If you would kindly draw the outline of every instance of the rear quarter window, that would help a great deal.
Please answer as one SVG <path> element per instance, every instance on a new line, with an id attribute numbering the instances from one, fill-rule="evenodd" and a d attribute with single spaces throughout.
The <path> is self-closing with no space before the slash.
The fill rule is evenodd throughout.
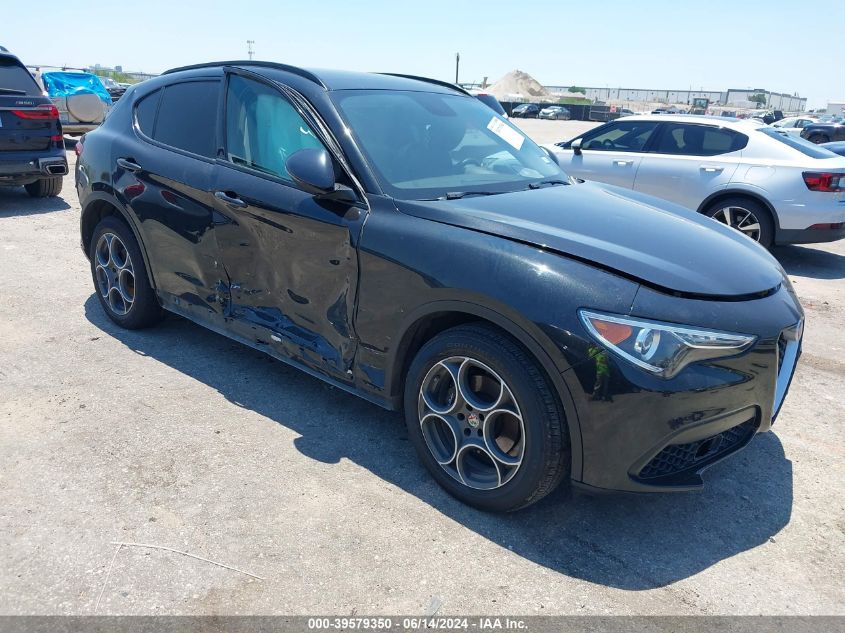
<path id="1" fill-rule="evenodd" d="M 14 59 L 0 59 L 0 88 L 8 90 L 17 91 L 29 96 L 40 96 L 42 92 L 32 76 L 27 69 Z"/>
<path id="2" fill-rule="evenodd" d="M 137 126 L 142 133 L 151 138 L 153 137 L 155 117 L 158 107 L 161 94 L 161 90 L 159 89 L 146 96 L 139 100 L 135 107 L 135 118 Z"/>

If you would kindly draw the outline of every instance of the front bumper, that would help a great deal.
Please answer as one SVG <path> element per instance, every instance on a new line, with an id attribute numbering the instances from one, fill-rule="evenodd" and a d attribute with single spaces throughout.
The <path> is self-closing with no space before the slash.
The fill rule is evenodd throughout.
<path id="1" fill-rule="evenodd" d="M 690 365 L 670 380 L 658 378 L 599 348 L 591 341 L 592 357 L 563 374 L 577 410 L 583 453 L 581 478 L 572 473 L 577 482 L 589 488 L 638 492 L 695 490 L 703 486 L 702 471 L 746 446 L 756 433 L 769 430 L 786 396 L 801 349 L 803 313 L 790 288 L 782 288 L 772 296 L 751 301 L 722 302 L 679 299 L 641 288 L 633 309 L 635 315 L 706 327 L 758 335 L 754 347 L 735 357 Z"/>

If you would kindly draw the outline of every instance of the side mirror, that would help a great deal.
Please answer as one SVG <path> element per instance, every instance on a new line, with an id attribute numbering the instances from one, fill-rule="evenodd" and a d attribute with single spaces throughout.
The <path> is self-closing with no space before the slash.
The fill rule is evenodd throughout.
<path id="1" fill-rule="evenodd" d="M 574 140 L 570 143 L 570 147 L 573 151 L 575 155 L 580 155 L 583 153 L 581 148 L 583 139 L 579 138 Z"/>
<path id="2" fill-rule="evenodd" d="M 296 151 L 288 158 L 285 164 L 288 173 L 293 181 L 304 190 L 319 198 L 348 203 L 354 203 L 358 201 L 354 191 L 345 185 L 337 184 L 333 164 L 329 154 L 325 149 L 307 148 Z"/>

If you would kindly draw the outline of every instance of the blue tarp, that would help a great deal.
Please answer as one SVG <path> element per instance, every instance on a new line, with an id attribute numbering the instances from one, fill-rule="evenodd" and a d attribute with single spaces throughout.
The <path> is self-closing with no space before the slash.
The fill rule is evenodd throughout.
<path id="1" fill-rule="evenodd" d="M 89 73 L 75 72 L 51 72 L 43 72 L 41 76 L 45 88 L 51 97 L 65 97 L 85 93 L 95 93 L 105 104 L 112 105 L 111 96 L 97 76 Z"/>

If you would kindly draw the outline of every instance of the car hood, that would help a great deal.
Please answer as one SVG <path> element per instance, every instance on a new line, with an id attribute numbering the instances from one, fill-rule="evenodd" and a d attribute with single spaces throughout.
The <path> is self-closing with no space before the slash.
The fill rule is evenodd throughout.
<path id="1" fill-rule="evenodd" d="M 664 291 L 697 297 L 736 298 L 766 294 L 779 286 L 783 278 L 782 268 L 766 250 L 734 230 L 699 214 L 659 199 L 617 187 L 595 183 L 576 184 L 454 200 L 420 201 L 395 200 L 399 210 L 410 215 L 524 242 L 588 262 Z"/>

